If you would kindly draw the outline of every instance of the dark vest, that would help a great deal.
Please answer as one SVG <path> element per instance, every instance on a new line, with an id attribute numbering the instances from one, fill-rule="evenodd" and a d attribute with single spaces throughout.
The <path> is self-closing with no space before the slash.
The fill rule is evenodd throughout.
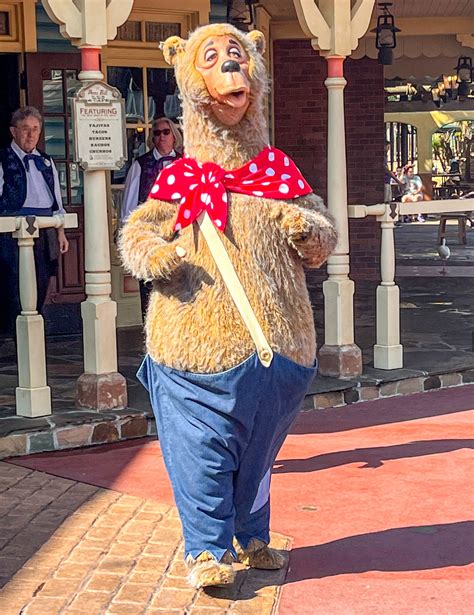
<path id="1" fill-rule="evenodd" d="M 2 195 L 0 197 L 0 215 L 13 215 L 21 212 L 27 196 L 27 178 L 25 166 L 21 160 L 10 146 L 0 151 L 0 163 L 2 166 L 4 183 Z M 44 179 L 48 187 L 53 199 L 52 211 L 59 210 L 59 205 L 56 200 L 54 186 L 54 177 L 51 163 L 42 173 Z M 51 157 L 40 151 L 41 156 L 45 159 L 51 162 Z M 35 163 L 30 162 L 30 165 Z"/>
<path id="2" fill-rule="evenodd" d="M 163 167 L 163 162 L 169 161 L 171 157 L 166 156 L 157 161 L 151 149 L 150 151 L 136 159 L 141 168 L 140 182 L 138 204 L 140 204 L 146 201 L 152 188 L 157 176 Z M 176 154 L 176 159 L 181 157 L 180 154 Z"/>

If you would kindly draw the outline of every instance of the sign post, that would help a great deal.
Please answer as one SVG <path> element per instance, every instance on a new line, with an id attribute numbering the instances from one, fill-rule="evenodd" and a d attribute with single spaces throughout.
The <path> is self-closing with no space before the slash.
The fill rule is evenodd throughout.
<path id="1" fill-rule="evenodd" d="M 98 54 L 93 54 L 90 48 L 83 51 L 83 70 L 78 77 L 85 84 L 76 94 L 73 100 L 74 139 L 76 160 L 84 170 L 85 232 L 85 260 L 86 300 L 80 305 L 84 326 L 84 373 L 78 378 L 76 401 L 80 407 L 106 410 L 127 407 L 127 391 L 125 378 L 118 371 L 115 324 L 116 320 L 116 304 L 111 299 L 111 285 L 108 225 L 106 204 L 107 200 L 106 171 L 120 169 L 127 160 L 126 140 L 125 105 L 120 91 L 102 81 L 102 75 L 98 70 Z"/>

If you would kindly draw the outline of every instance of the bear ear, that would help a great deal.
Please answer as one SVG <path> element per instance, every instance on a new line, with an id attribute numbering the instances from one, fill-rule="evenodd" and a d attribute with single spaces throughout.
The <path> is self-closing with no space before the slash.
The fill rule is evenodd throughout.
<path id="1" fill-rule="evenodd" d="M 263 55 L 265 51 L 266 46 L 265 37 L 263 33 L 257 30 L 251 30 L 246 36 L 247 40 L 248 40 L 255 45 L 257 52 Z"/>
<path id="2" fill-rule="evenodd" d="M 177 62 L 179 57 L 185 50 L 186 41 L 178 36 L 174 36 L 167 38 L 164 42 L 160 43 L 160 49 L 162 50 L 165 60 L 168 64 L 173 65 Z"/>

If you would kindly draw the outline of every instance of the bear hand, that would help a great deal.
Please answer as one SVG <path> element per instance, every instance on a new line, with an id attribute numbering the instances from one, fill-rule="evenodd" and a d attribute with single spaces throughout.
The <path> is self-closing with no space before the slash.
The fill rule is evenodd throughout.
<path id="1" fill-rule="evenodd" d="M 296 210 L 297 211 L 292 211 L 285 214 L 282 219 L 281 224 L 282 229 L 291 243 L 303 243 L 309 239 L 311 232 L 311 224 L 304 212 Z"/>
<path id="2" fill-rule="evenodd" d="M 159 245 L 152 250 L 150 254 L 146 265 L 147 273 L 147 277 L 151 279 L 169 278 L 174 270 L 178 267 L 186 256 L 187 252 L 183 247 L 174 243 L 165 243 Z"/>
<path id="3" fill-rule="evenodd" d="M 334 224 L 324 207 L 316 206 L 312 203 L 304 203 L 288 207 L 284 212 L 281 221 L 281 227 L 286 236 L 291 247 L 295 249 L 298 254 L 303 260 L 305 266 L 317 268 L 323 264 L 334 249 L 337 241 L 337 236 Z"/>
<path id="4" fill-rule="evenodd" d="M 174 270 L 181 264 L 187 253 L 185 246 L 186 242 L 185 238 L 178 236 L 174 229 L 174 223 L 176 212 L 176 207 L 164 202 L 150 200 L 132 213 L 120 233 L 118 245 L 124 266 L 134 277 L 144 280 L 150 280 L 162 278 L 169 278 Z"/>

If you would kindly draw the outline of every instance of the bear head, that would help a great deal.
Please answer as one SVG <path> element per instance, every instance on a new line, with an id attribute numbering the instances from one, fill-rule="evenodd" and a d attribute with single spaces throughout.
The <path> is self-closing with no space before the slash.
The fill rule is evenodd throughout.
<path id="1" fill-rule="evenodd" d="M 183 101 L 183 110 L 186 117 L 186 106 L 190 104 L 192 113 L 207 111 L 210 118 L 227 127 L 237 125 L 244 117 L 255 115 L 265 94 L 267 83 L 266 68 L 262 57 L 265 47 L 265 39 L 260 31 L 242 32 L 229 24 L 214 24 L 201 27 L 194 31 L 187 40 L 174 36 L 169 38 L 163 43 L 162 48 L 165 60 L 175 67 L 176 79 Z"/>

